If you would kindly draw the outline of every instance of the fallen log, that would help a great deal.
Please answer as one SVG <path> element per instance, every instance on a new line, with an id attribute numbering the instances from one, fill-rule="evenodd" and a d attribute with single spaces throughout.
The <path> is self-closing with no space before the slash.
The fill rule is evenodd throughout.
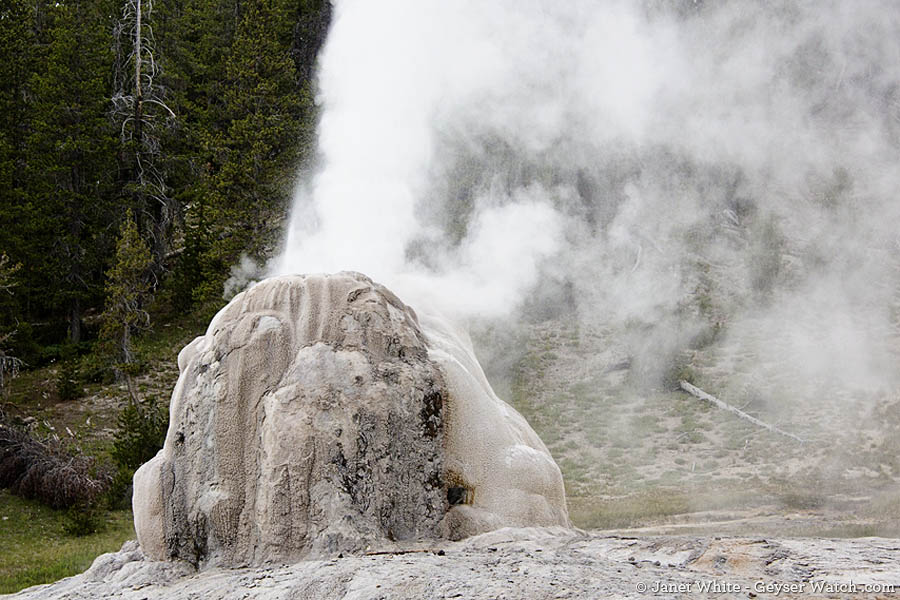
<path id="1" fill-rule="evenodd" d="M 770 431 L 787 437 L 804 444 L 805 440 L 795 435 L 780 429 L 770 424 L 760 420 L 731 405 L 730 405 L 707 393 L 686 381 L 682 380 L 679 383 L 682 390 L 700 399 L 707 401 L 719 408 L 733 413 L 741 418 Z"/>

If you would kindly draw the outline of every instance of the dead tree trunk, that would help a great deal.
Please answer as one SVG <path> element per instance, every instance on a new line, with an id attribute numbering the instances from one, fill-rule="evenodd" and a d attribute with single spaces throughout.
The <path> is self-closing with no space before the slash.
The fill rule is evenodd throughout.
<path id="1" fill-rule="evenodd" d="M 782 430 L 770 424 L 764 422 L 744 412 L 737 408 L 726 403 L 681 379 L 680 384 L 681 389 L 694 396 L 710 403 L 721 409 L 726 410 L 735 414 L 741 418 L 770 431 L 790 438 L 801 443 L 805 443 L 805 440 L 797 436 Z"/>

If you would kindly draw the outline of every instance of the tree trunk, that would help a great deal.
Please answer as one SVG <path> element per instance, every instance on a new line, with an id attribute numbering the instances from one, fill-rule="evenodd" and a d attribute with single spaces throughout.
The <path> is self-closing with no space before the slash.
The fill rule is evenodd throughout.
<path id="1" fill-rule="evenodd" d="M 79 299 L 74 300 L 69 312 L 69 317 L 68 338 L 71 343 L 79 343 L 81 340 L 81 318 L 82 312 Z"/>

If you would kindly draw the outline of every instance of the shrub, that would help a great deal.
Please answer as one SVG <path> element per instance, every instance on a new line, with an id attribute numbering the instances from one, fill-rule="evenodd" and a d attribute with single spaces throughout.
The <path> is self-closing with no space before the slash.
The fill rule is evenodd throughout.
<path id="1" fill-rule="evenodd" d="M 111 480 L 106 495 L 106 503 L 110 509 L 126 508 L 130 503 L 132 482 L 135 469 L 155 456 L 164 443 L 168 425 L 168 413 L 166 407 L 161 403 L 152 399 L 142 401 L 128 403 L 120 413 L 117 420 L 118 427 L 115 437 L 111 454 L 118 468 Z"/>
<path id="2" fill-rule="evenodd" d="M 70 507 L 66 514 L 63 524 L 63 529 L 66 534 L 77 537 L 82 537 L 96 533 L 101 530 L 104 523 L 103 516 L 104 513 L 96 506 L 88 505 L 86 506 L 74 506 Z"/>
<path id="3" fill-rule="evenodd" d="M 114 510 L 129 508 L 131 499 L 134 470 L 130 468 L 120 467 L 111 481 L 110 486 L 106 494 L 106 503 L 109 509 Z"/>
<path id="4" fill-rule="evenodd" d="M 680 381 L 685 381 L 692 384 L 696 383 L 697 375 L 690 363 L 691 357 L 689 353 L 682 352 L 674 356 L 671 363 L 664 373 L 662 384 L 663 388 L 669 390 L 680 390 Z"/>
<path id="5" fill-rule="evenodd" d="M 164 443 L 168 425 L 168 410 L 161 403 L 151 399 L 135 402 L 129 402 L 118 416 L 118 429 L 111 454 L 120 469 L 126 469 L 132 472 L 155 455 Z"/>
<path id="6" fill-rule="evenodd" d="M 74 506 L 92 506 L 104 495 L 112 479 L 111 473 L 97 465 L 94 458 L 70 452 L 58 441 L 51 439 L 36 439 L 27 432 L 17 428 L 0 411 L 0 488 L 7 488 L 13 493 L 23 497 L 35 499 L 55 508 L 66 508 Z"/>
<path id="7" fill-rule="evenodd" d="M 77 399 L 81 394 L 81 388 L 79 384 L 77 365 L 74 360 L 67 360 L 59 364 L 56 386 L 58 396 L 61 401 L 67 401 Z"/>
<path id="8" fill-rule="evenodd" d="M 110 363 L 109 357 L 104 355 L 99 349 L 94 349 L 96 350 L 81 357 L 78 367 L 79 380 L 84 384 L 96 383 L 103 384 L 109 384 L 115 382 L 115 370 Z"/>

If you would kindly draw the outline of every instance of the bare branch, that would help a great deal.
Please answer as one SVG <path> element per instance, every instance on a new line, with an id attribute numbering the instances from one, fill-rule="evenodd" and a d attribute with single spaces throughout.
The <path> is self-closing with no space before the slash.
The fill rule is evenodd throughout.
<path id="1" fill-rule="evenodd" d="M 164 103 L 153 99 L 145 99 L 144 102 L 156 104 L 163 107 L 169 113 L 172 118 L 176 118 L 176 114 Z"/>

